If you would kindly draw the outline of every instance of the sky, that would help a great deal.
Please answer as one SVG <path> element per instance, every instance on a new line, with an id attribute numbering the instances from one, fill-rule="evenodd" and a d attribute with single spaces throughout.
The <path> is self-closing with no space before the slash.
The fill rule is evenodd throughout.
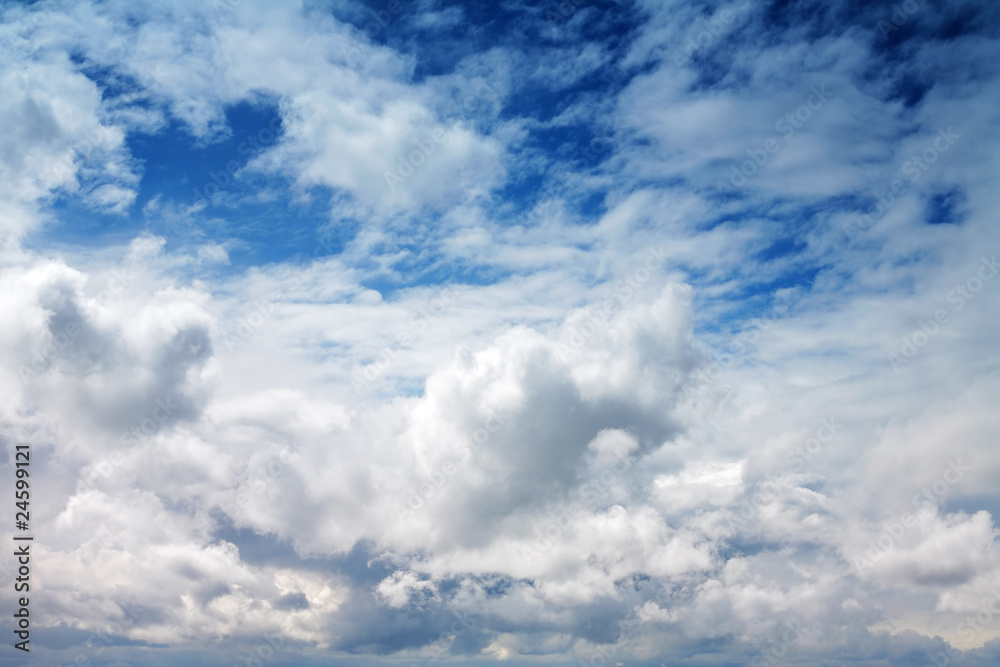
<path id="1" fill-rule="evenodd" d="M 17 446 L 30 446 L 30 654 L 20 651 L 8 620 L 0 664 L 137 666 L 628 665 L 988 666 L 1000 663 L 1000 345 L 1000 6 L 992 0 L 550 0 L 57 1 L 1 2 L 0 15 L 0 487 L 14 495 Z M 0 605 L 9 620 L 20 606 L 13 546 L 0 559 Z M 19 535 L 10 501 L 3 505 L 4 541 Z"/>

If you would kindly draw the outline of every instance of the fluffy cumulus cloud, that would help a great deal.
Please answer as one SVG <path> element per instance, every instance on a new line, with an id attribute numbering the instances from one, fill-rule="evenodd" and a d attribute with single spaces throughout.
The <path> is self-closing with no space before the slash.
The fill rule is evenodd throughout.
<path id="1" fill-rule="evenodd" d="M 0 233 L 0 433 L 6 490 L 14 487 L 17 446 L 30 445 L 30 649 L 50 664 L 159 665 L 441 663 L 994 665 L 1000 655 L 1000 460 L 995 453 L 1000 421 L 998 162 L 1000 18 L 993 2 L 670 2 L 454 3 L 447 0 L 213 3 L 13 2 L 0 7 Z M 0 557 L 4 609 L 19 609 L 16 558 Z M 2 660 L 21 660 L 11 635 Z M 17 507 L 2 510 L 10 540 Z"/>

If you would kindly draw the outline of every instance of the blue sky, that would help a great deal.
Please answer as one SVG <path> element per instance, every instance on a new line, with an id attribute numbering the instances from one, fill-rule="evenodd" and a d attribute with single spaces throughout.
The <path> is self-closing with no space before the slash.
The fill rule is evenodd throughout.
<path id="1" fill-rule="evenodd" d="M 0 300 L 7 315 L 0 326 L 0 431 L 10 475 L 15 443 L 32 443 L 36 582 L 33 586 L 32 658 L 48 664 L 141 665 L 321 664 L 860 665 L 995 665 L 1000 651 L 1000 601 L 997 296 L 1000 9 L 985 0 L 933 2 L 599 0 L 460 2 L 425 0 L 294 2 L 45 2 L 0 4 Z M 0 560 L 4 606 L 14 605 L 7 566 Z M 17 650 L 5 647 L 0 664 L 25 664 Z"/>

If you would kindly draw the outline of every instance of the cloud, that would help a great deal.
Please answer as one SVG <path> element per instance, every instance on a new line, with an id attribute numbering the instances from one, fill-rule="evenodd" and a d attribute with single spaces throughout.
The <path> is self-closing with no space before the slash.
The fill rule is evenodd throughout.
<path id="1" fill-rule="evenodd" d="M 6 133 L 0 145 L 0 205 L 5 211 L 4 234 L 10 240 L 18 240 L 41 223 L 38 205 L 53 193 L 81 193 L 86 203 L 96 208 L 122 212 L 134 200 L 139 171 L 125 149 L 123 127 L 104 123 L 101 107 L 101 94 L 94 82 L 75 70 L 65 54 L 47 54 L 20 65 L 6 58 L 0 68 L 0 78 L 7 93 L 0 107 L 0 119 L 6 127 L 16 127 L 19 131 Z M 23 19 L 7 26 L 7 38 L 20 42 L 25 39 L 18 32 L 27 28 Z"/>
<path id="2" fill-rule="evenodd" d="M 0 432 L 7 446 L 30 441 L 38 577 L 37 648 L 47 661 L 97 660 L 91 633 L 108 632 L 103 660 L 197 665 L 255 659 L 276 664 L 406 660 L 750 663 L 765 661 L 980 665 L 996 662 L 998 572 L 996 280 L 996 40 L 986 3 L 920 7 L 889 33 L 878 29 L 886 8 L 810 2 L 781 11 L 740 1 L 709 6 L 674 3 L 563 3 L 559 21 L 538 7 L 471 8 L 428 2 L 363 8 L 352 3 L 12 7 L 5 10 L 1 105 L 0 196 L 6 234 L 0 282 Z M 962 203 L 953 224 L 931 224 L 926 211 L 942 197 Z"/>

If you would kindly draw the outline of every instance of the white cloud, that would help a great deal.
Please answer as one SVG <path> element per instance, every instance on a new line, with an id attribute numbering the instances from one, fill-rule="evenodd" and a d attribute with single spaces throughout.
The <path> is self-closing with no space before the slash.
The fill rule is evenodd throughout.
<path id="1" fill-rule="evenodd" d="M 145 610 L 127 637 L 180 649 L 280 634 L 290 648 L 406 657 L 426 646 L 462 657 L 585 659 L 614 642 L 621 662 L 706 653 L 737 663 L 765 654 L 788 619 L 804 628 L 787 650 L 805 662 L 840 654 L 867 665 L 995 640 L 1000 616 L 969 626 L 1000 579 L 996 519 L 997 284 L 978 273 L 1000 245 L 996 226 L 995 73 L 985 63 L 996 41 L 968 35 L 913 44 L 905 66 L 938 82 L 908 104 L 895 74 L 870 72 L 882 54 L 860 22 L 823 37 L 764 29 L 761 9 L 748 9 L 682 67 L 661 44 L 680 44 L 698 26 L 695 8 L 645 3 L 648 19 L 627 48 L 597 42 L 561 47 L 542 62 L 498 48 L 466 57 L 450 74 L 416 76 L 426 62 L 376 44 L 319 9 L 261 4 L 124 8 L 83 3 L 30 28 L 13 8 L 6 34 L 31 47 L 3 60 L 0 120 L 17 131 L 0 138 L 0 198 L 8 233 L 0 287 L 0 427 L 6 442 L 33 442 L 32 474 L 47 481 L 35 508 L 44 628 L 95 630 L 133 599 Z M 126 221 L 140 194 L 140 169 L 126 149 L 128 136 L 179 122 L 204 146 L 225 137 L 228 106 L 262 99 L 277 106 L 281 137 L 231 176 L 286 178 L 302 201 L 320 186 L 336 189 L 329 232 L 345 211 L 365 222 L 343 253 L 305 264 L 278 263 L 242 269 L 236 232 L 196 235 L 189 245 L 146 232 L 115 248 L 21 249 L 61 193 Z M 847 239 L 846 225 L 950 124 L 963 136 L 864 233 Z M 534 146 L 535 132 L 566 132 L 597 117 L 610 139 L 601 159 L 580 168 Z M 551 165 L 568 189 L 521 221 L 491 197 L 505 184 Z M 572 98 L 546 118 L 499 118 L 531 78 Z M 927 199 L 948 183 L 961 186 L 968 210 L 960 225 L 926 225 Z M 590 73 L 611 69 L 646 64 L 623 90 L 572 97 L 571 88 Z M 144 205 L 145 222 L 199 222 L 201 213 L 158 194 Z M 764 149 L 770 156 L 737 194 L 721 198 L 715 184 Z M 822 84 L 833 92 L 789 137 L 776 127 Z M 890 358 L 942 308 L 948 316 L 899 370 Z M 406 278 L 407 266 L 454 267 L 449 286 Z M 471 19 L 453 9 L 411 17 L 421 30 Z M 113 70 L 104 91 L 67 52 Z M 601 29 L 596 11 L 580 10 L 565 30 Z M 982 69 L 943 78 L 936 69 L 971 59 Z M 945 20 L 929 8 L 913 24 L 930 31 Z M 953 295 L 977 275 L 982 288 L 959 301 Z M 636 634 L 618 638 L 620 621 L 640 618 Z M 122 94 L 104 94 L 124 75 L 136 78 Z M 603 202 L 589 218 L 576 194 Z"/>

